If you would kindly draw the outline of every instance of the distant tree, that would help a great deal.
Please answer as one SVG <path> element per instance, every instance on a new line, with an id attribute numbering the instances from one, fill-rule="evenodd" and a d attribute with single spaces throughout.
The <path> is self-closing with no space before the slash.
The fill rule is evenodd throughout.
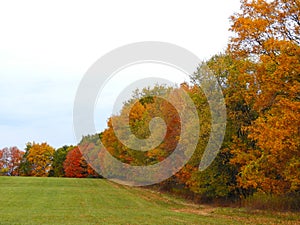
<path id="1" fill-rule="evenodd" d="M 0 174 L 5 175 L 19 176 L 19 168 L 24 152 L 19 150 L 17 147 L 11 147 L 9 148 L 5 148 L 1 150 L 0 151 Z"/>
<path id="2" fill-rule="evenodd" d="M 72 150 L 68 151 L 66 158 L 66 159 L 63 164 L 64 169 L 66 178 L 67 177 L 71 177 L 80 178 L 91 176 L 97 176 L 96 172 L 90 167 L 84 158 L 79 148 L 78 147 L 74 147 Z"/>
<path id="3" fill-rule="evenodd" d="M 101 147 L 100 140 L 102 137 L 103 133 L 96 133 L 98 134 L 83 136 L 83 137 L 79 144 L 79 147 L 82 154 L 84 158 L 88 164 L 88 171 L 89 177 L 95 177 L 104 178 L 95 171 L 101 172 L 101 162 L 100 162 L 102 157 L 99 156 L 99 152 Z"/>
<path id="4" fill-rule="evenodd" d="M 30 176 L 31 174 L 31 166 L 27 159 L 27 157 L 32 146 L 34 142 L 32 143 L 28 142 L 26 145 L 25 152 L 22 157 L 21 162 L 19 167 L 19 171 L 21 176 Z"/>
<path id="5" fill-rule="evenodd" d="M 33 142 L 32 144 L 30 143 L 27 144 L 26 151 L 24 156 L 22 160 L 21 171 L 22 175 L 37 176 L 48 176 L 51 168 L 53 159 L 53 155 L 55 151 L 55 149 L 46 143 L 37 144 Z"/>
<path id="6" fill-rule="evenodd" d="M 16 147 L 11 147 L 13 148 L 10 148 L 11 155 L 11 159 L 9 165 L 10 174 L 14 176 L 19 176 L 19 168 L 21 161 L 22 158 L 24 154 L 24 152 L 20 150 Z"/>
<path id="7" fill-rule="evenodd" d="M 57 149 L 53 155 L 53 159 L 52 168 L 50 172 L 50 176 L 59 177 L 64 177 L 65 175 L 64 166 L 63 164 L 66 159 L 66 157 L 69 151 L 70 151 L 75 148 L 72 146 L 68 146 L 66 145 L 62 147 Z"/>

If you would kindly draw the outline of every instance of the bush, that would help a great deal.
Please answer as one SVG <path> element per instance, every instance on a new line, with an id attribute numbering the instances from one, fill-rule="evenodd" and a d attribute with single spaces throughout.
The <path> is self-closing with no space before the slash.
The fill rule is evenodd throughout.
<path id="1" fill-rule="evenodd" d="M 278 195 L 272 195 L 260 193 L 256 193 L 252 196 L 245 199 L 242 203 L 246 208 L 255 209 L 265 210 L 280 211 L 300 211 L 300 193 L 298 193 L 300 192 L 282 195 L 276 196 Z"/>

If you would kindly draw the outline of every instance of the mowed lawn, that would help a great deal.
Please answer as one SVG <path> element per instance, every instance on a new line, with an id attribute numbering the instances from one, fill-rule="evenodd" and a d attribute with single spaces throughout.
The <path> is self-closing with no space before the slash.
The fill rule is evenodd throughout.
<path id="1" fill-rule="evenodd" d="M 299 224 L 299 214 L 273 214 L 261 212 L 248 212 L 243 209 L 220 208 L 190 204 L 183 200 L 172 197 L 149 190 L 140 188 L 134 188 L 118 185 L 106 180 L 98 179 L 43 178 L 25 177 L 0 177 L 0 224 L 19 224 L 23 225 L 30 224 L 139 224 L 281 224 Z"/>

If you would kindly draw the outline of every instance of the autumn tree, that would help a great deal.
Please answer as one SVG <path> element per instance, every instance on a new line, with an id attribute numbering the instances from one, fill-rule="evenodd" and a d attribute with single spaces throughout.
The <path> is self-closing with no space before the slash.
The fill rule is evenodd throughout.
<path id="1" fill-rule="evenodd" d="M 3 173 L 2 168 L 3 170 L 3 162 L 4 161 L 0 160 L 0 165 L 1 175 Z M 3 150 L 0 150 L 0 159 L 2 159 L 3 155 Z"/>
<path id="2" fill-rule="evenodd" d="M 200 63 L 197 70 L 190 76 L 192 84 L 187 90 L 197 108 L 200 120 L 200 129 L 198 145 L 192 158 L 179 173 L 176 174 L 180 182 L 183 182 L 188 190 L 198 194 L 198 197 L 204 200 L 222 199 L 233 200 L 238 199 L 240 194 L 236 184 L 237 168 L 229 163 L 232 156 L 228 147 L 230 145 L 233 135 L 239 132 L 239 125 L 234 120 L 241 119 L 245 118 L 236 115 L 241 115 L 240 111 L 244 106 L 242 99 L 238 97 L 236 99 L 232 98 L 233 93 L 240 93 L 236 86 L 230 82 L 234 77 L 238 75 L 238 71 L 237 66 L 231 57 L 225 54 L 214 55 L 210 60 Z M 216 80 L 223 93 L 227 110 L 227 118 L 226 131 L 222 146 L 216 157 L 208 167 L 204 171 L 199 171 L 199 165 L 211 134 L 212 118 L 211 116 L 212 110 L 219 112 L 219 104 L 209 105 L 208 98 L 217 100 L 218 96 L 214 94 L 214 88 L 209 88 L 212 84 L 207 74 L 213 75 Z M 209 89 L 210 93 L 206 96 L 203 88 Z"/>
<path id="3" fill-rule="evenodd" d="M 0 151 L 0 173 L 4 175 L 8 175 L 17 176 L 19 175 L 19 168 L 24 152 L 20 150 L 16 147 L 11 147 L 9 148 L 5 148 L 1 150 Z"/>
<path id="4" fill-rule="evenodd" d="M 140 90 L 136 90 L 133 94 L 132 99 L 128 100 L 123 106 L 119 114 L 111 116 L 108 121 L 108 127 L 103 133 L 101 139 L 102 143 L 110 154 L 119 160 L 127 164 L 137 166 L 147 166 L 155 164 L 162 161 L 166 158 L 173 152 L 177 145 L 179 138 L 181 126 L 179 116 L 175 108 L 165 99 L 169 95 L 175 95 L 176 89 L 162 85 L 157 85 L 152 88 L 147 87 Z M 106 171 L 110 171 L 108 176 L 120 179 L 126 179 L 127 175 L 122 171 L 118 171 L 118 168 L 113 168 L 112 164 L 102 160 L 102 164 Z M 153 123 L 152 119 L 157 117 L 164 121 L 164 123 Z M 155 174 L 149 174 L 149 176 L 163 176 L 162 172 Z M 148 177 L 144 177 L 145 180 L 152 179 Z M 171 164 L 169 168 L 173 168 Z"/>
<path id="5" fill-rule="evenodd" d="M 300 33 L 300 22 L 299 18 L 300 4 L 299 0 L 280 0 L 268 1 L 260 0 L 254 1 L 242 0 L 241 12 L 231 17 L 232 24 L 231 31 L 235 32 L 235 36 L 230 40 L 229 51 L 236 60 L 246 60 L 250 63 L 241 69 L 238 82 L 245 82 L 245 87 L 243 93 L 245 101 L 248 105 L 253 105 L 253 109 L 257 112 L 257 118 L 248 124 L 244 124 L 241 131 L 248 135 L 245 139 L 236 138 L 232 147 L 232 152 L 235 156 L 232 162 L 240 167 L 240 172 L 237 178 L 240 186 L 244 188 L 253 188 L 268 193 L 286 193 L 300 190 L 300 137 L 299 132 L 300 122 L 299 118 L 300 110 Z"/>
<path id="6" fill-rule="evenodd" d="M 9 152 L 8 148 L 3 148 L 5 149 L 0 150 L 0 175 L 8 175 L 9 173 L 8 169 L 9 159 Z"/>
<path id="7" fill-rule="evenodd" d="M 96 134 L 83 136 L 83 137 L 78 145 L 83 156 L 88 165 L 88 176 L 90 177 L 94 177 L 103 178 L 101 174 L 99 174 L 101 171 L 101 160 L 103 160 L 103 157 L 99 156 L 99 154 L 101 146 L 100 141 L 103 134 L 103 133 L 98 134 L 97 132 Z"/>
<path id="8" fill-rule="evenodd" d="M 52 168 L 49 175 L 51 176 L 58 177 L 64 177 L 65 175 L 64 167 L 63 164 L 66 159 L 67 153 L 75 147 L 71 146 L 66 146 L 66 145 L 62 147 L 57 149 L 54 153 L 53 155 L 53 159 Z"/>
<path id="9" fill-rule="evenodd" d="M 63 164 L 63 167 L 65 172 L 65 176 L 68 177 L 72 177 L 81 178 L 91 176 L 95 177 L 97 174 L 88 164 L 84 158 L 79 148 L 76 146 L 69 150 L 66 156 L 66 158 Z"/>
<path id="10" fill-rule="evenodd" d="M 53 155 L 55 151 L 55 149 L 46 143 L 43 143 L 39 144 L 32 142 L 34 143 L 28 143 L 27 145 L 27 149 L 28 149 L 24 156 L 26 157 L 23 160 L 23 167 L 20 168 L 25 172 L 27 172 L 23 175 L 38 176 L 42 176 L 40 177 L 48 176 L 51 168 L 53 159 Z"/>
<path id="11" fill-rule="evenodd" d="M 24 152 L 20 150 L 16 147 L 11 147 L 10 150 L 11 155 L 9 165 L 9 171 L 10 175 L 17 176 L 19 176 L 19 168 L 21 161 L 22 158 L 24 154 Z"/>
<path id="12" fill-rule="evenodd" d="M 157 86 L 152 89 L 148 88 L 144 88 L 143 90 L 136 90 L 132 99 L 128 100 L 124 105 L 119 115 L 113 115 L 108 121 L 108 129 L 105 130 L 102 135 L 102 141 L 104 145 L 111 154 L 118 158 L 123 162 L 135 165 L 150 165 L 162 160 L 172 151 L 171 142 L 176 142 L 176 138 L 165 138 L 163 144 L 156 146 L 152 146 L 153 143 L 148 143 L 148 145 L 143 146 L 139 146 L 139 142 L 135 138 L 144 139 L 148 139 L 151 133 L 149 128 L 151 120 L 155 117 L 160 117 L 168 124 L 167 128 L 166 135 L 175 137 L 175 127 L 171 129 L 171 119 L 178 120 L 174 112 L 174 108 L 163 99 L 159 97 L 163 93 L 168 93 L 172 89 L 162 86 Z M 155 127 L 157 128 L 153 130 L 154 140 L 163 138 L 160 137 L 162 128 Z M 139 148 L 142 147 L 143 151 L 134 150 Z M 129 148 L 128 146 L 132 146 L 134 148 Z M 122 142 L 120 137 L 124 139 Z"/>
<path id="13" fill-rule="evenodd" d="M 20 176 L 30 176 L 31 174 L 31 166 L 28 160 L 27 161 L 27 157 L 29 153 L 31 146 L 32 148 L 33 143 L 29 142 L 27 144 L 26 142 L 25 152 L 22 157 L 19 168 Z"/>

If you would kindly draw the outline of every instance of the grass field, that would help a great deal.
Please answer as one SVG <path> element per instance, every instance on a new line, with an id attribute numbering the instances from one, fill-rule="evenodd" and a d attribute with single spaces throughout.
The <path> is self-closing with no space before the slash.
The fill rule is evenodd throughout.
<path id="1" fill-rule="evenodd" d="M 105 180 L 97 179 L 81 179 L 47 178 L 11 177 L 0 177 L 0 224 L 18 224 L 22 225 L 31 224 L 120 224 L 300 224 L 300 215 L 293 213 L 275 213 L 256 211 L 248 211 L 244 209 L 222 208 L 192 204 L 180 199 L 146 189 L 121 186 Z"/>

